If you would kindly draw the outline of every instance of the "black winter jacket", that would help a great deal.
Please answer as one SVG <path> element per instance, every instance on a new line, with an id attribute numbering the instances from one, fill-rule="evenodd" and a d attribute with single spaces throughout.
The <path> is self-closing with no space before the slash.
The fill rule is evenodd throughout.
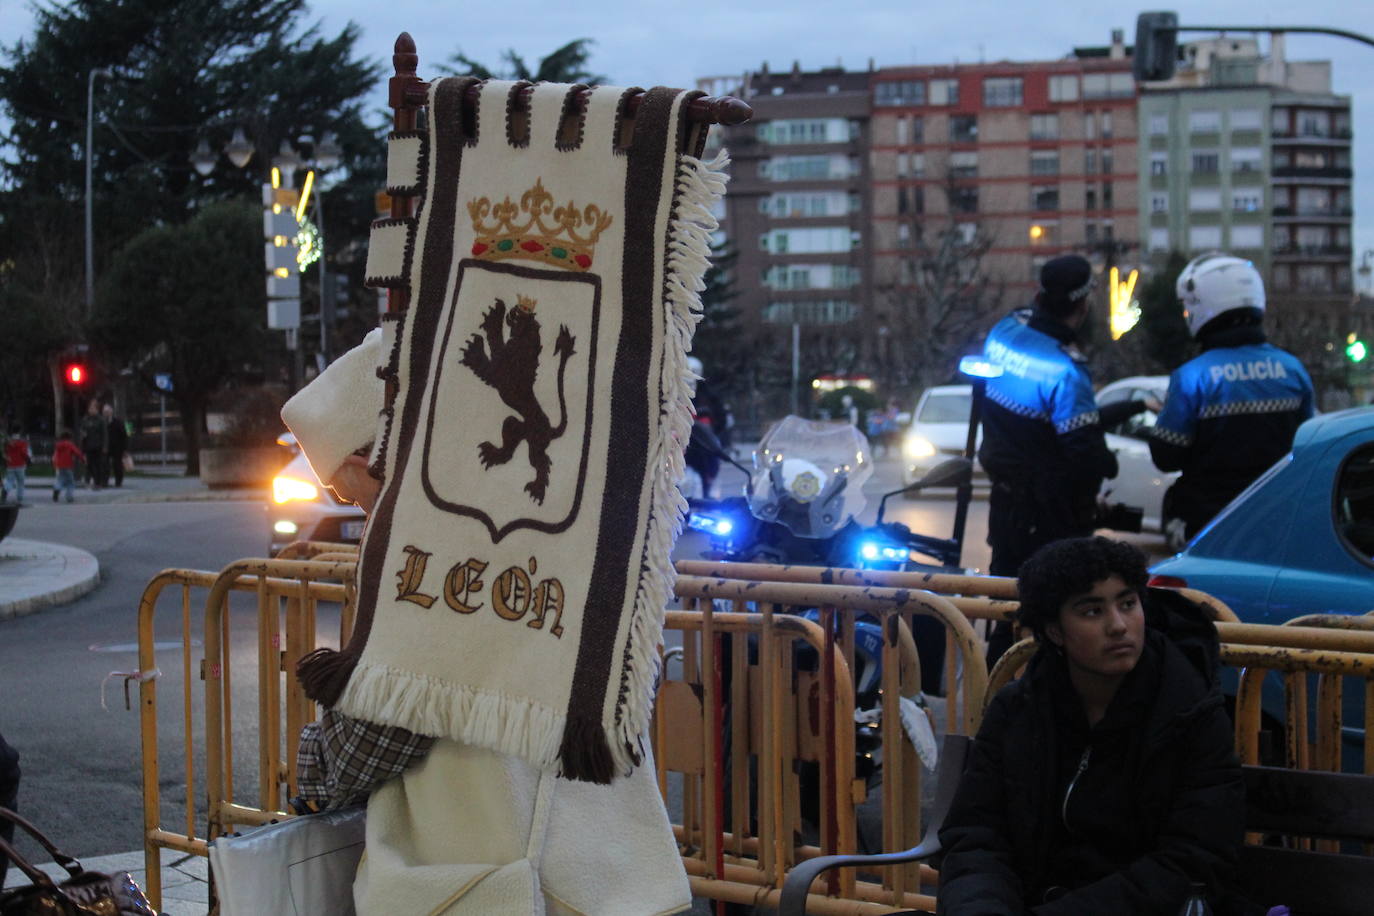
<path id="1" fill-rule="evenodd" d="M 1151 590 L 1147 600 L 1146 649 L 1098 724 L 1090 729 L 1061 654 L 1048 647 L 1040 649 L 1023 678 L 1002 690 L 990 704 L 940 838 L 946 850 L 942 867 L 937 912 L 951 916 L 1006 916 L 1010 914 L 1177 914 L 1194 881 L 1206 883 L 1217 914 L 1244 912 L 1245 904 L 1229 887 L 1243 833 L 1243 782 L 1218 681 L 1218 644 L 1214 628 L 1199 608 L 1172 592 Z"/>

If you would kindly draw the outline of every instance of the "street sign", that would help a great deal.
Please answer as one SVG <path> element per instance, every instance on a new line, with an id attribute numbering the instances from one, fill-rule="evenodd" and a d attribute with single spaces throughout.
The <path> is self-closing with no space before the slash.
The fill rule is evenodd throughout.
<path id="1" fill-rule="evenodd" d="M 268 311 L 267 328 L 272 329 L 293 330 L 299 328 L 301 323 L 300 298 L 285 298 L 283 299 L 269 299 L 267 306 Z"/>

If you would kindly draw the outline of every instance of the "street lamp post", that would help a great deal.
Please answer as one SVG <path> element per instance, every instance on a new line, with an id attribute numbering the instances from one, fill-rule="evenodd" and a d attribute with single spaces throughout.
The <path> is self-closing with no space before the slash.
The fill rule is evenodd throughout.
<path id="1" fill-rule="evenodd" d="M 90 318 L 93 312 L 94 294 L 92 178 L 93 119 L 94 115 L 93 97 L 94 81 L 97 76 L 112 77 L 112 72 L 106 68 L 95 68 L 88 71 L 85 165 L 85 301 L 86 318 Z"/>

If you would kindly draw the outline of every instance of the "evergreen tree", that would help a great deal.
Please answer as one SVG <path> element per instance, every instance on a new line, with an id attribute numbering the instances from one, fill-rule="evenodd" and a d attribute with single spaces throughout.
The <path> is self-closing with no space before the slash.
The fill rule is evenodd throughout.
<path id="1" fill-rule="evenodd" d="M 593 73 L 588 66 L 591 54 L 590 48 L 596 42 L 589 38 L 581 38 L 569 42 L 540 59 L 537 66 L 531 70 L 523 57 L 513 49 L 506 49 L 501 57 L 505 67 L 494 69 L 459 52 L 450 59 L 455 66 L 440 68 L 451 74 L 469 74 L 484 79 L 502 79 L 567 83 L 603 84 L 609 82 L 608 76 Z"/>

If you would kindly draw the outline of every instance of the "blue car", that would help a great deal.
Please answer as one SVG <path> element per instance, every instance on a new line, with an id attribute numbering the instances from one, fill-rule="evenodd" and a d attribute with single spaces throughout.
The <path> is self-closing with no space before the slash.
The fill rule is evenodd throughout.
<path id="1" fill-rule="evenodd" d="M 1315 417 L 1299 427 L 1291 453 L 1264 473 L 1189 543 L 1184 551 L 1154 566 L 1152 584 L 1198 588 L 1226 602 L 1243 622 L 1279 624 L 1306 613 L 1364 613 L 1374 610 L 1374 407 L 1363 407 Z"/>

